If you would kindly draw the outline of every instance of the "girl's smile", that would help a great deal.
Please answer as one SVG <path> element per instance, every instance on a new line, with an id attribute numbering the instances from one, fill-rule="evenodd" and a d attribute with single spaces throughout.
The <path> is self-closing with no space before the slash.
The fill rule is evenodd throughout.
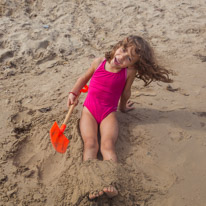
<path id="1" fill-rule="evenodd" d="M 114 61 L 114 62 L 116 65 L 120 65 L 120 63 L 115 56 Z"/>
<path id="2" fill-rule="evenodd" d="M 135 49 L 133 46 L 131 46 L 127 48 L 121 47 L 117 49 L 112 60 L 111 59 L 110 65 L 112 68 L 119 69 L 126 68 L 133 65 L 138 61 L 140 55 L 136 54 Z"/>

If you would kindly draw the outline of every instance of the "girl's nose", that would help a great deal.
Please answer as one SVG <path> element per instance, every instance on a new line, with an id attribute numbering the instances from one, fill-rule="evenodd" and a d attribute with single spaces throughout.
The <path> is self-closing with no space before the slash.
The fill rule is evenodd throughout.
<path id="1" fill-rule="evenodd" d="M 121 61 L 125 60 L 126 56 L 126 54 L 122 54 L 120 59 Z"/>

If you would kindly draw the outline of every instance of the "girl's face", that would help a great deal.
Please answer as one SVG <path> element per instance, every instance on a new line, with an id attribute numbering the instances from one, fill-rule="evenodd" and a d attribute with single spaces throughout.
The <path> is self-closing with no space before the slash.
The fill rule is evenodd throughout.
<path id="1" fill-rule="evenodd" d="M 110 63 L 110 64 L 112 67 L 122 69 L 120 68 L 125 68 L 133 66 L 139 59 L 141 57 L 135 52 L 135 48 L 134 46 L 130 46 L 126 48 L 122 47 L 118 48 L 114 54 L 114 55 Z"/>

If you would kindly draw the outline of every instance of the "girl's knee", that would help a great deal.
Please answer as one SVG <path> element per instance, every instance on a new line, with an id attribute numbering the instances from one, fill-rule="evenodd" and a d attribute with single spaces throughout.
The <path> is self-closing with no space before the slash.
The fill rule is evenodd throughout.
<path id="1" fill-rule="evenodd" d="M 102 142 L 101 147 L 101 153 L 103 157 L 103 160 L 111 160 L 115 162 L 117 162 L 117 158 L 115 150 L 115 142 L 111 140 L 107 140 L 107 141 Z"/>
<path id="2" fill-rule="evenodd" d="M 98 141 L 94 139 L 90 138 L 86 138 L 88 139 L 84 139 L 84 148 L 87 149 L 94 149 L 98 151 L 99 147 Z"/>
<path id="3" fill-rule="evenodd" d="M 106 140 L 102 142 L 101 143 L 101 152 L 114 150 L 115 148 L 115 142 L 112 140 Z"/>

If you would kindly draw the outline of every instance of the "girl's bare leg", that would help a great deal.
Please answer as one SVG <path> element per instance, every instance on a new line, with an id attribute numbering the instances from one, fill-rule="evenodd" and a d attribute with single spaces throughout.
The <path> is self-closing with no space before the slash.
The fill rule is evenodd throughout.
<path id="1" fill-rule="evenodd" d="M 96 121 L 92 115 L 86 107 L 84 107 L 82 111 L 82 115 L 80 121 L 80 129 L 82 138 L 84 143 L 83 160 L 85 161 L 91 159 L 96 159 L 99 147 L 97 135 L 98 131 L 98 125 Z"/>
<path id="2" fill-rule="evenodd" d="M 82 111 L 82 115 L 80 121 L 80 129 L 83 141 L 84 141 L 84 145 L 83 160 L 95 159 L 97 158 L 97 154 L 99 147 L 97 134 L 98 130 L 98 125 L 96 121 L 92 115 L 85 106 Z M 103 126 L 100 125 L 101 139 L 101 144 L 103 143 L 103 145 L 101 148 L 102 155 L 104 160 L 110 160 L 110 159 L 116 162 L 117 162 L 117 159 L 115 151 L 115 144 L 117 139 L 118 133 L 118 123 L 115 116 L 115 112 L 112 116 L 111 114 L 106 118 L 110 121 L 104 121 Z M 112 186 L 106 187 L 101 191 L 89 194 L 89 199 L 94 199 L 106 193 L 110 198 L 115 196 L 119 193 L 118 192 L 115 187 Z M 107 138 L 105 137 L 109 136 L 111 135 L 104 131 L 108 130 L 112 130 L 111 129 L 117 132 L 112 135 L 112 141 L 109 140 L 111 138 Z M 112 142 L 112 144 L 106 144 L 110 142 L 111 143 Z M 103 131 L 104 132 L 101 132 L 101 127 Z M 102 140 L 102 134 L 103 136 L 103 141 Z"/>
<path id="3" fill-rule="evenodd" d="M 119 129 L 118 127 L 118 123 L 115 112 L 112 112 L 102 121 L 100 125 L 101 143 L 101 152 L 104 160 L 111 160 L 115 162 L 117 162 L 117 158 L 115 150 L 115 146 L 118 136 Z"/>
<path id="4" fill-rule="evenodd" d="M 103 160 L 111 160 L 115 162 L 117 162 L 117 158 L 115 150 L 115 146 L 118 136 L 119 129 L 118 124 L 118 123 L 115 112 L 113 112 L 107 116 L 101 123 L 100 125 L 101 141 L 101 151 L 103 158 Z M 107 194 L 107 196 L 111 198 L 117 195 L 118 193 L 117 189 L 113 186 L 111 186 L 103 188 L 103 192 Z"/>

